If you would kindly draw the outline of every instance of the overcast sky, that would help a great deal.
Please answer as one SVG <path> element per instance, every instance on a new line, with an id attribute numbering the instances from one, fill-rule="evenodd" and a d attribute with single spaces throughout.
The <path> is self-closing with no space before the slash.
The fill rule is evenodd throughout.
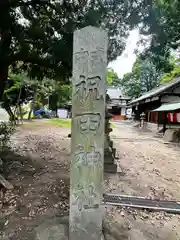
<path id="1" fill-rule="evenodd" d="M 124 74 L 128 72 L 131 72 L 133 64 L 134 63 L 136 59 L 136 54 L 135 56 L 134 51 L 137 45 L 138 40 L 140 39 L 140 34 L 139 36 L 138 30 L 132 30 L 130 33 L 129 38 L 128 36 L 126 47 L 124 51 L 121 56 L 120 56 L 114 61 L 110 63 L 108 67 L 114 68 L 112 69 L 117 73 L 119 77 L 123 77 Z"/>

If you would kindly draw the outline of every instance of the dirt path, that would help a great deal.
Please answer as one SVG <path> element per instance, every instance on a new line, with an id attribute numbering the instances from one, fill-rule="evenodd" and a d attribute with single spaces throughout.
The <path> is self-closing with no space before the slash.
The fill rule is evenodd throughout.
<path id="1" fill-rule="evenodd" d="M 0 217 L 1 222 L 0 229 L 1 234 L 0 239 L 20 239 L 25 240 L 36 239 L 34 228 L 40 224 L 44 219 L 48 219 L 52 216 L 60 216 L 68 213 L 69 205 L 68 201 L 69 197 L 69 157 L 70 141 L 67 137 L 70 131 L 69 129 L 64 129 L 43 125 L 45 124 L 39 124 L 29 127 L 24 127 L 21 129 L 14 135 L 12 140 L 15 153 L 11 153 L 8 158 L 13 158 L 14 162 L 16 160 L 12 166 L 13 170 L 9 176 L 8 174 L 8 179 L 15 187 L 13 191 L 4 193 L 3 206 Z"/>
<path id="2" fill-rule="evenodd" d="M 10 174 L 7 172 L 9 181 L 16 187 L 12 192 L 8 191 L 3 193 L 3 205 L 0 212 L 0 239 L 7 240 L 26 240 L 44 239 L 44 237 L 40 238 L 36 238 L 36 229 L 42 223 L 51 221 L 51 218 L 57 220 L 57 225 L 59 216 L 68 214 L 69 184 L 69 162 L 70 140 L 67 136 L 71 130 L 48 125 L 40 121 L 36 124 L 24 125 L 13 137 L 14 153 L 10 153 L 7 157 L 8 160 L 14 159 Z M 179 181 L 180 176 L 179 149 L 165 145 L 161 141 L 153 137 L 152 132 L 140 132 L 128 125 L 122 123 L 117 125 L 112 134 L 113 139 L 119 153 L 120 158 L 118 163 L 124 171 L 124 175 L 120 174 L 105 175 L 105 191 L 121 193 L 131 195 L 165 199 L 180 199 L 180 188 Z M 180 216 L 170 214 L 141 211 L 111 207 L 106 210 L 118 223 L 119 229 L 123 234 L 119 240 L 176 240 L 180 239 Z"/>
<path id="3" fill-rule="evenodd" d="M 114 128 L 113 137 L 115 146 L 119 154 L 119 164 L 122 168 L 126 174 L 123 178 L 122 186 L 120 186 L 121 192 L 131 195 L 142 196 L 149 196 L 150 192 L 152 192 L 153 196 L 159 197 L 163 199 L 180 199 L 180 163 L 179 159 L 180 155 L 180 149 L 165 144 L 161 141 L 154 137 L 151 132 L 140 132 L 135 128 L 131 127 L 131 125 L 119 124 L 115 130 Z"/>
<path id="4" fill-rule="evenodd" d="M 107 191 L 130 195 L 161 199 L 173 199 L 180 200 L 180 154 L 180 149 L 174 146 L 164 144 L 162 141 L 154 137 L 152 132 L 141 132 L 136 128 L 132 127 L 132 125 L 123 123 L 118 123 L 112 134 L 116 148 L 119 153 L 119 158 L 118 163 L 124 171 L 124 176 L 110 176 L 107 186 L 108 186 Z M 144 240 L 157 239 L 169 240 L 180 239 L 180 217 L 171 214 L 161 213 L 149 213 L 142 211 L 124 210 L 116 208 L 113 208 L 114 214 L 118 220 L 119 217 L 120 222 L 125 221 L 130 227 L 128 235 L 132 239 Z"/>

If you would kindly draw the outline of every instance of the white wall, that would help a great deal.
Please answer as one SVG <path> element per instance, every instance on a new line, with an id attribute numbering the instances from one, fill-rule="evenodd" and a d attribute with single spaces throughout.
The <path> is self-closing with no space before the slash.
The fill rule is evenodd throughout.
<path id="1" fill-rule="evenodd" d="M 126 108 L 123 108 L 122 106 L 121 111 L 121 115 L 124 116 L 126 115 Z"/>

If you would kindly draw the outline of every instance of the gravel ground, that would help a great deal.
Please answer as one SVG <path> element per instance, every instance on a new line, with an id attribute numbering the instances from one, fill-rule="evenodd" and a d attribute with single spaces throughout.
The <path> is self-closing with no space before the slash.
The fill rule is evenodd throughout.
<path id="1" fill-rule="evenodd" d="M 106 183 L 107 187 L 106 191 L 127 195 L 138 196 L 154 199 L 167 199 L 180 200 L 180 163 L 179 159 L 180 155 L 180 150 L 177 146 L 170 144 L 168 145 L 163 143 L 162 139 L 157 138 L 153 132 L 149 131 L 140 131 L 130 124 L 122 123 L 117 123 L 112 135 L 116 147 L 119 154 L 119 159 L 117 162 L 123 171 L 124 174 L 117 175 L 115 176 L 111 175 Z M 180 239 L 180 216 L 161 212 L 149 212 L 129 209 L 115 208 L 115 207 L 110 210 L 117 221 L 125 223 L 129 228 L 128 235 L 131 240 L 148 240 L 152 239 L 165 240 L 171 240 Z"/>
<path id="2" fill-rule="evenodd" d="M 69 182 L 69 160 L 70 140 L 67 136 L 71 130 L 67 129 L 62 129 L 39 121 L 38 123 L 26 124 L 17 131 L 12 140 L 14 151 L 7 156 L 7 159 L 13 159 L 13 163 L 11 166 L 11 174 L 8 175 L 8 179 L 14 186 L 14 190 L 5 192 L 0 191 L 0 198 L 4 200 L 0 202 L 0 239 L 24 240 L 29 239 L 35 239 L 33 233 L 34 228 L 47 218 L 64 215 L 68 214 Z M 130 125 L 123 123 L 118 123 L 113 131 L 112 136 L 120 158 L 117 163 L 123 170 L 123 174 L 116 174 L 105 175 L 105 191 L 138 196 L 161 199 L 180 199 L 179 182 L 180 173 L 179 150 L 177 147 L 163 144 L 161 140 L 154 137 L 152 132 L 148 131 L 139 131 Z M 113 207 L 106 207 L 107 213 L 117 222 L 122 235 L 118 240 L 176 240 L 180 239 L 180 216 L 160 212 L 151 212 Z"/>
<path id="3" fill-rule="evenodd" d="M 68 214 L 69 204 L 69 158 L 70 140 L 67 136 L 71 130 L 67 129 L 63 129 L 48 125 L 42 122 L 42 124 L 31 123 L 29 126 L 25 124 L 22 128 L 18 130 L 12 139 L 12 143 L 14 152 L 9 154 L 8 158 L 13 158 L 13 163 L 11 173 L 8 177 L 8 179 L 14 186 L 14 191 L 1 192 L 3 201 L 1 208 L 0 221 L 0 239 L 23 239 L 34 239 L 33 234 L 33 228 L 41 222 L 44 218 L 52 216 L 58 216 Z"/>

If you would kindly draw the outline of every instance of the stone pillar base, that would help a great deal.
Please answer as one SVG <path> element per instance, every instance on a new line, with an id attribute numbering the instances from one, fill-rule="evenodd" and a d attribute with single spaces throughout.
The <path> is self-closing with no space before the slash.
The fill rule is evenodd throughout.
<path id="1" fill-rule="evenodd" d="M 46 217 L 43 222 L 39 223 L 36 226 L 31 233 L 28 232 L 29 239 L 38 240 L 51 240 L 49 239 L 58 240 L 69 240 L 69 219 L 70 218 L 66 217 L 66 221 L 63 216 L 62 218 L 57 216 L 53 216 L 50 218 Z M 115 223 L 114 220 L 107 216 L 103 219 L 102 227 L 102 231 L 101 240 L 107 240 L 128 239 L 128 228 L 124 225 L 118 224 L 120 223 Z M 27 238 L 27 232 L 24 232 L 23 237 L 24 235 L 24 240 L 26 236 Z M 8 238 L 4 237 L 6 238 L 4 239 L 10 239 Z"/>
<path id="2" fill-rule="evenodd" d="M 113 163 L 114 164 L 110 164 L 106 163 L 104 165 L 104 172 L 109 173 L 117 173 L 117 165 Z"/>

